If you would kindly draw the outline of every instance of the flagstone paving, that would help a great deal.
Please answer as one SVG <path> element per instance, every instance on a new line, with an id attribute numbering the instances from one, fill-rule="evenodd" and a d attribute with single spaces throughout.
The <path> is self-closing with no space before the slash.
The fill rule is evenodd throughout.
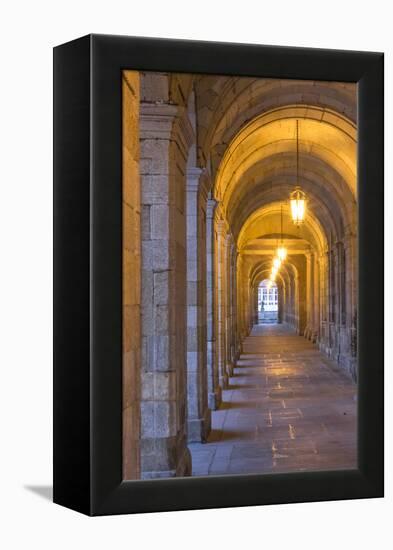
<path id="1" fill-rule="evenodd" d="M 356 456 L 357 422 L 356 385 L 331 361 L 324 356 L 315 345 L 281 325 L 256 325 L 243 345 L 243 353 L 237 363 L 228 389 L 223 391 L 223 402 L 220 409 L 212 413 L 212 430 L 207 442 L 190 444 L 194 476 L 232 474 L 290 472 L 356 468 L 357 461 Z"/>

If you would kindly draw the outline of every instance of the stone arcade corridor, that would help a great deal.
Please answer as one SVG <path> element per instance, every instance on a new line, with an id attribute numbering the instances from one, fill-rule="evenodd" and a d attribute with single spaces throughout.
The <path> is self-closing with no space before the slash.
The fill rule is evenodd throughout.
<path id="1" fill-rule="evenodd" d="M 241 473 L 354 467 L 356 452 L 356 391 L 358 350 L 357 89 L 354 83 L 312 81 L 124 70 L 122 80 L 123 114 L 122 168 L 123 180 L 123 411 L 123 479 L 150 479 L 219 473 Z"/>
<path id="2" fill-rule="evenodd" d="M 321 354 L 316 346 L 282 325 L 256 325 L 244 342 L 243 351 L 223 396 L 222 405 L 212 416 L 212 429 L 206 444 L 196 443 L 190 445 L 193 467 L 192 474 L 196 476 L 253 473 L 274 473 L 307 470 L 347 469 L 356 468 L 356 384 L 330 360 Z"/>

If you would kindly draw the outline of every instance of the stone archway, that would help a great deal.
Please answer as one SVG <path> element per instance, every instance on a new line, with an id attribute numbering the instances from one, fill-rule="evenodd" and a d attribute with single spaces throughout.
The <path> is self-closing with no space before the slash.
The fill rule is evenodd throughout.
<path id="1" fill-rule="evenodd" d="M 356 177 L 356 89 L 350 84 L 125 71 L 123 76 L 124 120 L 123 149 L 124 284 L 123 343 L 124 382 L 123 389 L 124 476 L 144 478 L 191 475 L 190 442 L 204 442 L 210 435 L 212 414 L 220 408 L 223 392 L 228 391 L 243 345 L 258 317 L 258 285 L 267 277 L 278 241 L 284 243 L 289 253 L 277 277 L 278 322 L 285 329 L 316 343 L 321 351 L 356 378 L 357 208 Z M 302 187 L 308 197 L 308 215 L 300 229 L 291 224 L 287 196 L 297 183 L 295 128 L 298 120 L 300 129 L 299 158 Z"/>

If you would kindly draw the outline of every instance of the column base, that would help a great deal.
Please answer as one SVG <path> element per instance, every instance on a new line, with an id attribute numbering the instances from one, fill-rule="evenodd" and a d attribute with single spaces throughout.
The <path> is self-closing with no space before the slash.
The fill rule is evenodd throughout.
<path id="1" fill-rule="evenodd" d="M 208 393 L 208 406 L 210 410 L 216 410 L 219 408 L 222 401 L 222 390 L 220 386 L 215 390 L 215 392 Z"/>
<path id="2" fill-rule="evenodd" d="M 343 369 L 354 382 L 357 382 L 357 359 L 347 354 L 342 354 L 338 356 L 338 361 L 339 366 Z"/>
<path id="3" fill-rule="evenodd" d="M 188 443 L 199 442 L 204 442 L 206 441 L 211 430 L 211 410 L 207 407 L 203 418 L 194 418 L 188 420 Z"/>
<path id="4" fill-rule="evenodd" d="M 186 444 L 185 437 L 180 438 L 176 437 L 169 437 L 165 438 L 148 438 L 142 439 L 140 444 L 141 454 L 141 479 L 147 479 L 190 476 L 192 472 L 191 455 Z"/>
<path id="5" fill-rule="evenodd" d="M 234 364 L 232 362 L 228 362 L 226 366 L 226 373 L 228 377 L 229 378 L 234 376 Z"/>
<path id="6" fill-rule="evenodd" d="M 228 389 L 229 385 L 229 378 L 227 373 L 225 371 L 222 376 L 220 382 L 221 387 L 225 390 L 226 389 Z"/>
<path id="7" fill-rule="evenodd" d="M 307 327 L 306 328 L 304 332 L 304 337 L 309 340 L 313 343 L 316 343 L 318 338 L 318 334 L 316 330 L 311 326 Z"/>

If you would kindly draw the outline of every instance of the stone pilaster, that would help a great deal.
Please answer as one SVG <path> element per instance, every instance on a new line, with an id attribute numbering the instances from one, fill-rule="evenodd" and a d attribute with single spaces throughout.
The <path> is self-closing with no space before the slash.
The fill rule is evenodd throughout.
<path id="1" fill-rule="evenodd" d="M 314 271 L 314 277 L 313 308 L 314 311 L 313 316 L 314 323 L 313 324 L 313 332 L 311 338 L 312 342 L 315 343 L 319 340 L 320 326 L 320 300 L 319 281 L 320 283 L 319 262 L 317 257 L 315 253 L 313 256 Z"/>
<path id="2" fill-rule="evenodd" d="M 217 327 L 217 355 L 220 386 L 224 389 L 228 387 L 228 375 L 226 371 L 226 311 L 227 307 L 226 298 L 227 281 L 226 258 L 226 225 L 224 220 L 220 219 L 216 221 L 217 241 Z"/>
<path id="3" fill-rule="evenodd" d="M 351 374 L 354 379 L 357 380 L 357 326 L 358 322 L 357 315 L 357 299 L 358 277 L 358 271 L 357 267 L 358 253 L 357 247 L 358 245 L 356 237 L 349 228 L 346 234 L 344 240 L 345 265 L 346 273 L 345 279 L 346 293 L 346 313 L 347 351 L 347 357 L 346 368 Z"/>
<path id="4" fill-rule="evenodd" d="M 320 310 L 321 314 L 320 331 L 319 348 L 328 355 L 330 354 L 329 324 L 330 311 L 329 296 L 329 253 L 326 249 L 321 255 L 319 259 L 320 271 Z"/>
<path id="5" fill-rule="evenodd" d="M 225 241 L 225 289 L 225 312 L 226 316 L 225 321 L 225 354 L 226 358 L 225 362 L 226 364 L 225 368 L 228 379 L 233 376 L 234 363 L 233 350 L 234 346 L 233 327 L 233 322 L 232 318 L 233 310 L 233 273 L 232 269 L 233 241 L 231 234 L 226 234 Z"/>
<path id="6" fill-rule="evenodd" d="M 205 441 L 211 427 L 211 412 L 208 406 L 208 381 L 206 347 L 206 264 L 206 192 L 203 183 L 205 177 L 200 168 L 188 168 L 187 173 L 187 376 L 188 398 L 188 441 Z"/>
<path id="7" fill-rule="evenodd" d="M 206 271 L 207 275 L 206 288 L 207 322 L 207 362 L 208 384 L 208 405 L 211 410 L 215 410 L 219 407 L 221 400 L 222 389 L 219 383 L 218 364 L 216 360 L 217 348 L 216 332 L 217 316 L 217 306 L 215 297 L 216 287 L 215 280 L 216 282 L 216 247 L 215 243 L 216 239 L 215 232 L 215 210 L 218 203 L 213 199 L 208 199 L 206 209 Z"/>
<path id="8" fill-rule="evenodd" d="M 310 252 L 305 253 L 306 259 L 306 286 L 307 284 L 306 292 L 307 318 L 306 327 L 304 335 L 307 338 L 311 340 L 315 331 L 314 326 L 314 254 Z"/>
<path id="9" fill-rule="evenodd" d="M 238 328 L 237 321 L 238 323 L 237 312 L 238 307 L 237 300 L 238 295 L 237 290 L 237 266 L 238 252 L 237 248 L 234 243 L 232 250 L 232 264 L 231 262 L 232 278 L 231 288 L 232 296 L 232 332 L 231 355 L 231 361 L 235 364 L 237 359 L 238 339 Z"/>
<path id="10" fill-rule="evenodd" d="M 238 251 L 237 253 L 236 266 L 236 272 L 237 276 L 236 280 L 237 302 L 237 308 L 236 312 L 237 318 L 237 328 L 236 345 L 235 356 L 236 360 L 239 359 L 242 352 L 242 341 L 245 336 L 246 332 L 246 325 L 245 321 L 246 311 L 246 303 L 244 294 L 245 292 L 245 285 L 243 281 L 244 273 L 243 274 L 244 267 L 244 263 L 242 254 Z"/>
<path id="11" fill-rule="evenodd" d="M 278 303 L 277 322 L 282 325 L 284 314 L 285 294 L 285 288 L 283 282 L 278 282 Z"/>
<path id="12" fill-rule="evenodd" d="M 140 151 L 142 219 L 142 308 L 141 323 L 142 327 L 141 420 L 141 478 L 147 478 L 189 475 L 191 471 L 190 455 L 187 448 L 186 415 L 187 384 L 186 379 L 186 243 L 185 176 L 188 149 L 193 139 L 193 132 L 184 108 L 176 105 L 158 101 L 148 102 L 150 88 L 155 91 L 166 88 L 165 74 L 148 74 L 149 79 L 155 78 L 159 81 L 150 86 L 144 85 L 143 90 L 140 117 Z"/>

